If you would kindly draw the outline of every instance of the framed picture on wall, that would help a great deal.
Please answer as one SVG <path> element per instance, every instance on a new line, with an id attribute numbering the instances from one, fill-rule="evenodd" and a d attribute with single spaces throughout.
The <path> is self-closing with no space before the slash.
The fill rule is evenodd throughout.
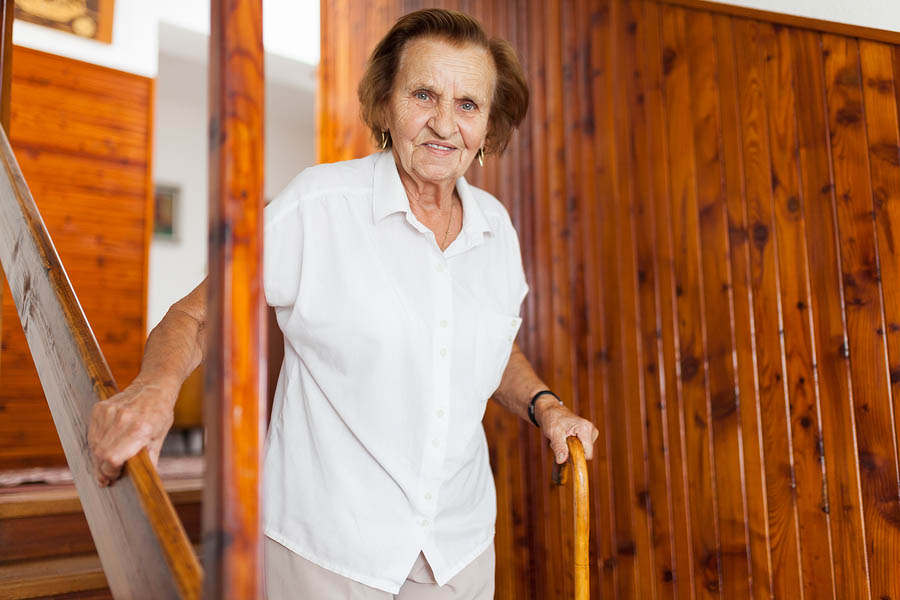
<path id="1" fill-rule="evenodd" d="M 15 18 L 105 43 L 111 43 L 112 39 L 114 0 L 15 0 Z"/>
<path id="2" fill-rule="evenodd" d="M 178 186 L 158 183 L 155 187 L 154 200 L 154 215 L 153 232 L 155 240 L 170 241 L 177 241 L 178 227 L 178 208 L 181 192 Z"/>

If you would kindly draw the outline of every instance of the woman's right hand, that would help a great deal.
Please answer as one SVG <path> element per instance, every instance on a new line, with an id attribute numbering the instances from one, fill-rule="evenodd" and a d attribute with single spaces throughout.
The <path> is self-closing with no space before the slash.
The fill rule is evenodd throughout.
<path id="1" fill-rule="evenodd" d="M 95 479 L 100 486 L 104 487 L 113 483 L 120 475 L 125 462 L 146 447 L 152 462 L 156 465 L 164 439 L 173 422 L 173 408 L 178 391 L 177 386 L 173 394 L 170 386 L 137 379 L 124 390 L 106 400 L 98 402 L 93 408 L 88 435 L 88 442 L 93 454 Z"/>

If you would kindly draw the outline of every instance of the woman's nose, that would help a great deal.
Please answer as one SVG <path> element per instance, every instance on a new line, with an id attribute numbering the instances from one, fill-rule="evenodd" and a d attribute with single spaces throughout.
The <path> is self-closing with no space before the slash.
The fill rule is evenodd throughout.
<path id="1" fill-rule="evenodd" d="M 455 126 L 452 109 L 448 107 L 437 106 L 429 122 L 431 129 L 442 138 L 446 138 L 453 134 Z"/>

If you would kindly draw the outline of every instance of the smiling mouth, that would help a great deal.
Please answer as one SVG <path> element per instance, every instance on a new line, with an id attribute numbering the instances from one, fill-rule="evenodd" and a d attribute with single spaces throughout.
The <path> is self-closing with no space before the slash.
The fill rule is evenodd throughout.
<path id="1" fill-rule="evenodd" d="M 439 150 L 448 151 L 455 150 L 455 148 L 450 146 L 446 146 L 433 143 L 425 143 L 424 146 Z"/>

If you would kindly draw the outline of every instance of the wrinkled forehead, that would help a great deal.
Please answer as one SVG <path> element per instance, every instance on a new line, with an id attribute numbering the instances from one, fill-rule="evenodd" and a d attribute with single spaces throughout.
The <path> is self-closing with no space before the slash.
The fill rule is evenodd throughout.
<path id="1" fill-rule="evenodd" d="M 483 103 L 491 99 L 496 79 L 496 70 L 492 56 L 488 50 L 478 45 L 472 44 L 461 45 L 437 38 L 416 38 L 407 43 L 401 54 L 394 83 L 394 89 L 400 91 L 413 91 L 420 88 L 431 90 L 441 95 L 449 93 L 458 98 L 467 97 Z"/>

